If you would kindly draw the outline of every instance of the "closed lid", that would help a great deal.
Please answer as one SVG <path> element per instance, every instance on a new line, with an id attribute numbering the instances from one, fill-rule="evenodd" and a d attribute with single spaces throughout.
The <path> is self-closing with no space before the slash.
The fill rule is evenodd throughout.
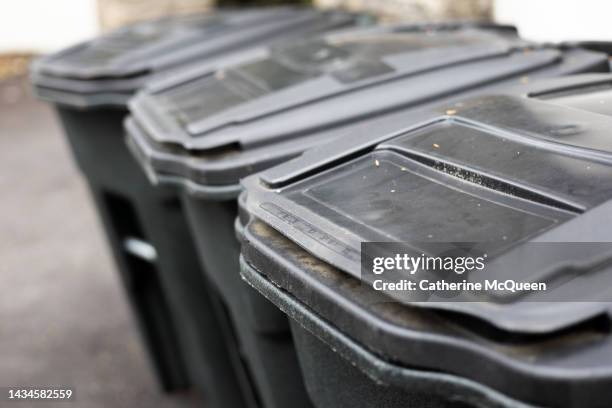
<path id="1" fill-rule="evenodd" d="M 609 311 L 609 288 L 612 282 L 609 266 L 612 236 L 612 145 L 608 132 L 612 126 L 612 77 L 607 75 L 567 78 L 529 87 L 520 94 L 511 92 L 475 97 L 434 111 L 406 113 L 403 117 L 372 122 L 350 135 L 309 151 L 293 160 L 245 180 L 249 211 L 320 259 L 355 277 L 361 277 L 361 242 L 403 242 L 416 254 L 428 254 L 429 243 L 471 243 L 489 256 L 486 278 L 549 283 L 549 291 L 523 293 L 519 296 L 505 296 L 493 291 L 474 295 L 469 302 L 425 302 L 418 306 L 447 309 L 475 316 L 503 329 L 529 333 L 543 333 L 567 327 Z M 534 242 L 563 242 L 601 243 L 582 250 L 548 251 L 535 258 L 524 258 L 526 247 Z M 581 278 L 562 283 L 568 269 Z M 419 300 L 403 296 L 396 300 L 413 304 Z M 568 290 L 572 297 L 564 299 L 562 295 Z"/>
<path id="2" fill-rule="evenodd" d="M 164 82 L 164 87 L 151 85 L 150 90 L 137 97 L 131 105 L 132 110 L 141 111 L 152 105 L 158 120 L 178 128 L 169 135 L 165 128 L 157 130 L 151 126 L 152 136 L 156 141 L 180 144 L 189 149 L 213 149 L 233 144 L 264 143 L 274 137 L 269 136 L 264 140 L 252 141 L 253 137 L 241 137 L 235 128 L 291 111 L 306 109 L 327 99 L 336 98 L 358 91 L 368 91 L 372 86 L 396 81 L 425 72 L 482 59 L 506 56 L 524 41 L 494 31 L 457 27 L 437 30 L 428 26 L 416 31 L 412 25 L 355 30 L 302 41 L 282 43 L 260 51 L 258 56 L 237 64 L 220 67 L 208 67 L 202 71 Z M 334 113 L 338 115 L 347 114 L 340 111 Z"/>
<path id="3" fill-rule="evenodd" d="M 145 22 L 126 27 L 42 59 L 37 67 L 40 73 L 62 77 L 85 79 L 139 75 L 176 62 L 171 60 L 180 58 L 187 54 L 199 54 L 206 49 L 211 49 L 226 36 L 250 34 L 262 29 L 262 25 L 282 23 L 282 19 L 311 19 L 322 14 L 313 10 L 287 8 L 267 8 L 242 11 L 221 11 L 214 13 L 191 16 L 170 17 L 155 21 Z M 249 41 L 247 36 L 243 41 Z"/>
<path id="4" fill-rule="evenodd" d="M 357 15 L 335 11 L 324 12 L 306 8 L 281 7 L 244 10 L 226 10 L 204 15 L 164 18 L 160 20 L 142 23 L 127 27 L 38 60 L 33 66 L 32 79 L 35 85 L 45 96 L 48 89 L 82 95 L 109 93 L 131 92 L 143 85 L 144 80 L 167 69 L 205 58 L 216 57 L 251 46 L 277 41 L 280 32 L 289 37 L 339 28 L 357 23 L 360 19 Z"/>

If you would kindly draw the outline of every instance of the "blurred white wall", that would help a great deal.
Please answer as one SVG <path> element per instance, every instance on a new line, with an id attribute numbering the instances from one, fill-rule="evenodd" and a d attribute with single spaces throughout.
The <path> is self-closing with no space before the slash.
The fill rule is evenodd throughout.
<path id="1" fill-rule="evenodd" d="M 213 0 L 98 0 L 99 19 L 102 30 L 107 31 L 128 24 L 143 20 L 157 19 L 163 16 L 185 14 L 190 14 L 208 11 L 213 5 Z"/>
<path id="2" fill-rule="evenodd" d="M 515 24 L 518 28 L 521 35 L 528 39 L 542 41 L 581 40 L 612 40 L 612 1 L 608 0 L 494 0 L 494 17 L 497 22 Z"/>
<path id="3" fill-rule="evenodd" d="M 7 52 L 39 52 L 44 53 L 56 50 L 97 35 L 98 29 L 98 21 L 96 0 L 1 0 L 0 5 L 0 53 Z"/>

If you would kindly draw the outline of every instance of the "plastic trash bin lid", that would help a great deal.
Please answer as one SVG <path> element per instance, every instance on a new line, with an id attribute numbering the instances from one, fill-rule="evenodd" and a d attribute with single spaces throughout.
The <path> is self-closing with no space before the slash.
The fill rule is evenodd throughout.
<path id="1" fill-rule="evenodd" d="M 612 123 L 612 75 L 572 77 L 533 87 L 527 96 L 510 93 L 476 97 L 431 113 L 408 113 L 401 119 L 372 122 L 351 135 L 314 149 L 291 161 L 246 179 L 243 183 L 247 190 L 249 211 L 320 259 L 356 277 L 360 277 L 360 243 L 365 242 L 392 241 L 411 243 L 419 251 L 425 242 L 477 242 L 494 256 L 486 271 L 488 279 L 508 279 L 508 270 L 502 266 L 516 264 L 523 248 L 531 242 L 612 242 L 612 171 L 612 139 L 608 136 Z M 582 278 L 558 286 L 552 285 L 548 292 L 532 292 L 515 297 L 501 298 L 491 291 L 471 302 L 409 302 L 423 307 L 440 308 L 463 313 L 482 319 L 501 329 L 525 333 L 544 333 L 563 329 L 610 311 L 609 292 L 612 283 L 609 265 L 610 253 L 569 253 L 545 256 L 514 272 L 511 279 L 553 283 L 570 268 L 578 268 Z M 545 302 L 547 296 L 572 289 L 578 292 L 575 296 L 580 302 Z"/>
<path id="2" fill-rule="evenodd" d="M 169 18 L 133 25 L 40 59 L 34 63 L 32 70 L 32 80 L 40 97 L 75 105 L 124 104 L 127 97 L 151 77 L 171 68 L 198 60 L 228 54 L 247 47 L 277 41 L 280 35 L 290 37 L 331 30 L 365 21 L 363 16 L 337 11 L 321 11 L 305 8 L 278 7 L 272 8 L 221 11 L 209 14 Z"/>
<path id="3" fill-rule="evenodd" d="M 345 127 L 402 109 L 411 109 L 470 90 L 500 85 L 505 81 L 517 82 L 528 77 L 553 76 L 599 68 L 608 71 L 607 56 L 598 52 L 550 47 L 525 48 L 522 40 L 494 31 L 478 29 L 473 26 L 404 26 L 353 30 L 303 42 L 258 49 L 242 55 L 221 68 L 214 63 L 175 77 L 154 82 L 131 101 L 130 145 L 151 177 L 159 182 L 182 183 L 194 194 L 222 197 L 237 195 L 239 178 L 290 158 L 309 148 L 327 140 L 337 127 Z M 346 80 L 345 73 L 360 71 L 360 79 Z"/>
<path id="4" fill-rule="evenodd" d="M 270 139 L 241 138 L 239 133 L 221 131 L 290 110 L 307 107 L 322 100 L 425 71 L 484 58 L 492 58 L 506 55 L 514 48 L 524 44 L 522 40 L 492 31 L 458 27 L 452 28 L 415 30 L 413 25 L 392 27 L 378 27 L 329 35 L 325 37 L 284 43 L 260 50 L 258 56 L 235 65 L 211 67 L 207 66 L 198 72 L 192 72 L 153 84 L 130 104 L 131 109 L 137 113 L 153 104 L 151 114 L 166 114 L 159 119 L 162 123 L 178 128 L 170 135 L 165 128 L 157 129 L 151 125 L 151 135 L 156 141 L 178 144 L 191 149 L 214 149 L 238 143 L 242 145 L 264 143 Z M 144 112 L 140 120 L 147 120 Z"/>

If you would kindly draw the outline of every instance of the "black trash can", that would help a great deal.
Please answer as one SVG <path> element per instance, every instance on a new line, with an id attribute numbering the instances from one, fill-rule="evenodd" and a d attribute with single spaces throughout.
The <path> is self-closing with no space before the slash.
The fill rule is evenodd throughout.
<path id="1" fill-rule="evenodd" d="M 522 41 L 505 28 L 449 25 L 406 26 L 365 29 L 259 50 L 232 65 L 206 66 L 168 80 L 152 84 L 129 104 L 132 118 L 127 121 L 128 144 L 153 182 L 162 185 L 183 185 L 185 193 L 183 198 L 205 273 L 229 311 L 249 371 L 264 406 L 277 407 L 308 403 L 301 388 L 287 320 L 241 281 L 238 272 L 239 243 L 234 236 L 233 224 L 237 214 L 236 197 L 240 191 L 239 178 L 290 158 L 329 139 L 333 133 L 359 128 L 374 117 L 405 114 L 397 109 L 422 107 L 436 100 L 510 83 L 527 83 L 531 78 L 587 71 L 608 71 L 607 56 L 591 51 L 536 46 Z"/>
<path id="2" fill-rule="evenodd" d="M 612 138 L 612 75 L 592 74 L 541 81 L 510 91 L 477 96 L 427 111 L 405 113 L 404 117 L 375 121 L 295 159 L 244 180 L 241 221 L 248 224 L 243 229 L 241 269 L 244 279 L 289 316 L 306 384 L 317 408 L 370 407 L 441 406 L 505 406 L 606 407 L 612 403 L 612 338 L 610 318 L 612 263 Z M 414 295 L 394 289 L 382 289 L 363 268 L 364 242 L 402 242 L 408 253 L 430 255 L 434 244 L 470 243 L 488 252 L 486 276 L 492 280 L 545 285 L 544 290 L 531 287 L 517 295 L 506 289 L 469 289 L 467 301 L 412 301 Z M 461 275 L 468 282 L 477 282 L 478 272 Z"/>
<path id="3" fill-rule="evenodd" d="M 222 332 L 230 332 L 212 311 L 224 307 L 212 294 L 206 295 L 207 284 L 202 274 L 178 197 L 172 187 L 153 188 L 125 147 L 123 121 L 127 112 L 126 103 L 137 89 L 153 78 L 172 76 L 172 69 L 187 70 L 194 61 L 211 63 L 221 59 L 232 59 L 235 53 L 253 46 L 277 41 L 279 37 L 296 37 L 358 24 L 361 17 L 341 12 L 326 12 L 297 8 L 273 8 L 260 10 L 224 11 L 208 15 L 171 18 L 131 26 L 40 60 L 32 67 L 32 79 L 37 96 L 54 103 L 78 165 L 86 177 L 132 305 L 161 383 L 165 390 L 182 389 L 191 385 L 205 391 L 211 406 L 228 407 L 252 406 L 255 401 L 247 381 L 231 369 L 239 357 L 231 355 Z M 245 392 L 237 392 L 239 383 Z"/>

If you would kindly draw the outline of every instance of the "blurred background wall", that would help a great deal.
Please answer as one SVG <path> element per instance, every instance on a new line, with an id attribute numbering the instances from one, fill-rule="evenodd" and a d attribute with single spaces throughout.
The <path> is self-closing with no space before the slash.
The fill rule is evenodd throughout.
<path id="1" fill-rule="evenodd" d="M 612 11 L 612 1 L 608 0 L 494 0 L 494 19 L 499 22 L 516 24 L 521 34 L 526 38 L 541 41 L 584 40 L 612 40 L 612 32 L 610 18 Z"/>
<path id="2" fill-rule="evenodd" d="M 98 31 L 97 7 L 96 0 L 1 0 L 0 5 L 0 53 L 14 53 L 45 52 L 58 49 L 80 40 L 94 36 Z"/>
<path id="3" fill-rule="evenodd" d="M 340 7 L 351 10 L 360 11 L 367 11 L 377 15 L 384 21 L 394 22 L 399 21 L 407 21 L 412 22 L 450 19 L 491 20 L 491 8 L 493 0 L 380 0 L 314 0 L 314 4 L 321 7 Z"/>
<path id="4" fill-rule="evenodd" d="M 108 30 L 136 21 L 158 18 L 163 16 L 170 15 L 186 14 L 205 11 L 214 6 L 214 0 L 97 0 L 98 6 L 97 10 L 99 25 L 102 30 Z"/>
<path id="5" fill-rule="evenodd" d="M 246 5 L 292 3 L 305 4 L 312 3 L 320 7 L 341 7 L 353 10 L 366 10 L 379 15 L 384 21 L 421 21 L 451 19 L 474 20 L 493 20 L 517 25 L 522 35 L 527 38 L 536 40 L 555 41 L 563 39 L 603 39 L 612 40 L 612 32 L 609 28 L 609 16 L 612 11 L 612 1 L 605 0 L 356 0 L 3 0 L 0 4 L 0 55 L 42 53 L 50 52 L 96 35 L 101 32 L 138 20 L 154 18 L 165 15 L 205 11 L 216 5 Z"/>

